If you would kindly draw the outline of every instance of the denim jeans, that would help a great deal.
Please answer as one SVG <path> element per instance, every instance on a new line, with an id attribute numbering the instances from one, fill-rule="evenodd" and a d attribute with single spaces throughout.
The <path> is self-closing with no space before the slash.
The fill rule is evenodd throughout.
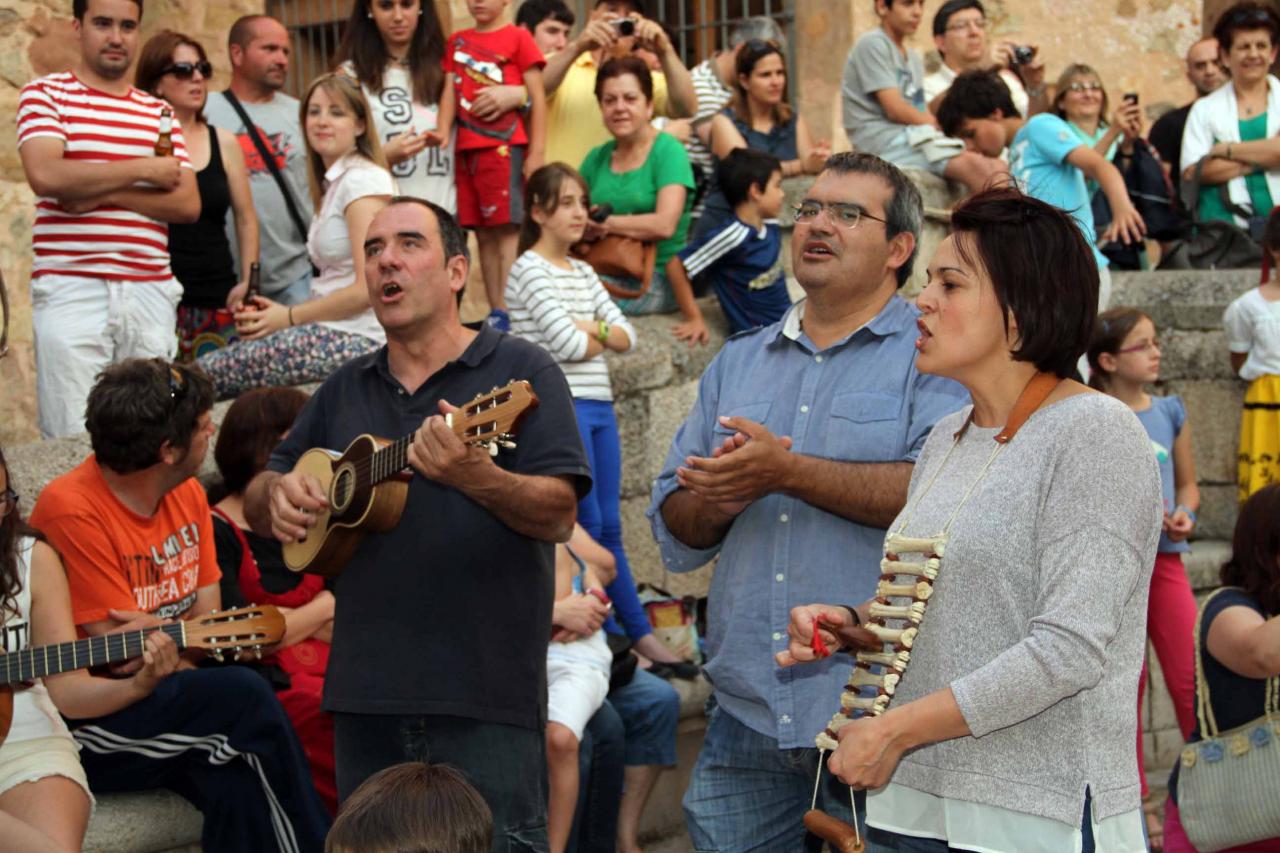
<path id="1" fill-rule="evenodd" d="M 945 853 L 951 849 L 946 841 L 934 839 L 913 837 L 869 827 L 866 833 L 866 853 Z M 1095 847 L 1091 817 L 1091 797 L 1087 788 L 1082 819 L 1082 853 L 1094 853 Z"/>
<path id="2" fill-rule="evenodd" d="M 637 669 L 631 682 L 610 692 L 608 699 L 620 716 L 625 727 L 625 766 L 670 766 L 676 764 L 676 731 L 679 720 L 680 699 L 677 692 L 668 682 L 643 669 Z"/>
<path id="3" fill-rule="evenodd" d="M 546 827 L 547 780 L 544 731 L 444 715 L 398 715 L 335 713 L 335 754 L 339 801 L 344 801 L 358 785 L 379 770 L 407 761 L 448 764 L 459 769 L 479 792 L 492 810 L 494 827 L 492 853 L 546 853 L 548 846 Z"/>
<path id="4" fill-rule="evenodd" d="M 578 801 L 573 829 L 566 849 L 572 853 L 611 853 L 615 850 L 619 807 L 623 788 L 625 731 L 622 719 L 607 699 L 589 721 L 580 744 L 579 762 L 580 776 Z"/>
<path id="5" fill-rule="evenodd" d="M 821 850 L 821 841 L 804 830 L 803 817 L 813 801 L 820 752 L 815 748 L 778 749 L 777 741 L 746 726 L 717 707 L 712 707 L 704 743 L 683 802 L 689 834 L 698 853 L 737 853 L 741 851 L 776 851 L 780 853 Z M 823 767 L 816 807 L 845 822 L 852 822 L 851 790 Z M 865 800 L 860 791 L 856 797 L 860 825 L 865 811 Z"/>

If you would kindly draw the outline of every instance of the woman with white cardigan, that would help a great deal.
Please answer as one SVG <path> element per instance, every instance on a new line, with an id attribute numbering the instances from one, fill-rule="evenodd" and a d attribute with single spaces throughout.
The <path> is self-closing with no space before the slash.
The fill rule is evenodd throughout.
<path id="1" fill-rule="evenodd" d="M 1239 227 L 1248 227 L 1250 219 L 1264 220 L 1280 197 L 1280 83 L 1269 71 L 1280 45 L 1280 16 L 1271 6 L 1249 1 L 1236 4 L 1223 13 L 1214 29 L 1223 62 L 1231 77 L 1224 86 L 1195 102 L 1187 118 L 1181 153 L 1185 181 L 1191 181 L 1198 163 L 1207 157 L 1201 176 L 1198 209 L 1201 220 L 1234 221 Z"/>

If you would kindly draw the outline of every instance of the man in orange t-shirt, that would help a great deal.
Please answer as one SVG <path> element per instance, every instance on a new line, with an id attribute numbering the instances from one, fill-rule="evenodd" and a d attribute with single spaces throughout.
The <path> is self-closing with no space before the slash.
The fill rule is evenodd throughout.
<path id="1" fill-rule="evenodd" d="M 209 507 L 203 489 L 194 477 L 206 455 L 211 434 L 212 383 L 200 371 L 156 359 L 129 359 L 103 370 L 87 399 L 86 424 L 95 454 L 47 485 L 39 497 L 29 520 L 61 555 L 67 573 L 74 620 L 81 635 L 97 636 L 205 614 L 220 607 L 219 579 Z M 111 715 L 79 723 L 73 731 L 91 787 L 96 793 L 169 787 L 206 812 L 201 845 L 206 852 L 270 849 L 271 839 L 281 851 L 322 850 L 329 819 L 314 789 L 306 760 L 290 724 L 267 681 L 245 667 L 195 667 L 199 651 L 187 651 L 179 668 L 150 695 Z M 138 668 L 140 659 L 116 668 L 119 673 Z"/>

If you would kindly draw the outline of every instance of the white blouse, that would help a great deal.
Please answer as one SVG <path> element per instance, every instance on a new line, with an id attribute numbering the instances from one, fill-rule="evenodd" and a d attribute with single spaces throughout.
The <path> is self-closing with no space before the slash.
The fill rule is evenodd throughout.
<path id="1" fill-rule="evenodd" d="M 1237 354 L 1248 353 L 1247 358 L 1239 373 L 1241 378 L 1251 381 L 1265 375 L 1280 375 L 1280 302 L 1272 302 L 1263 297 L 1260 288 L 1254 288 L 1233 301 L 1225 311 L 1223 322 L 1229 350 Z"/>
<path id="2" fill-rule="evenodd" d="M 311 260 L 321 272 L 311 284 L 311 299 L 320 298 L 351 284 L 355 279 L 352 249 L 345 211 L 352 202 L 367 196 L 391 196 L 396 194 L 396 185 L 389 172 L 353 151 L 335 162 L 326 172 L 324 178 L 325 192 L 316 215 L 310 224 L 307 245 Z M 385 333 L 370 306 L 354 316 L 339 320 L 321 320 L 318 324 L 340 332 L 360 335 L 385 344 Z"/>

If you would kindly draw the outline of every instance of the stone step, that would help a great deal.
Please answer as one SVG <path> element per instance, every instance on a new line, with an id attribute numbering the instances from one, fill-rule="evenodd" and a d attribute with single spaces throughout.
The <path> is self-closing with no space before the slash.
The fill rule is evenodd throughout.
<path id="1" fill-rule="evenodd" d="M 1184 565 L 1193 590 L 1199 594 L 1208 592 L 1220 586 L 1219 573 L 1221 567 L 1231 554 L 1231 542 L 1224 540 L 1194 540 L 1191 544 L 1192 551 L 1184 556 Z"/>

